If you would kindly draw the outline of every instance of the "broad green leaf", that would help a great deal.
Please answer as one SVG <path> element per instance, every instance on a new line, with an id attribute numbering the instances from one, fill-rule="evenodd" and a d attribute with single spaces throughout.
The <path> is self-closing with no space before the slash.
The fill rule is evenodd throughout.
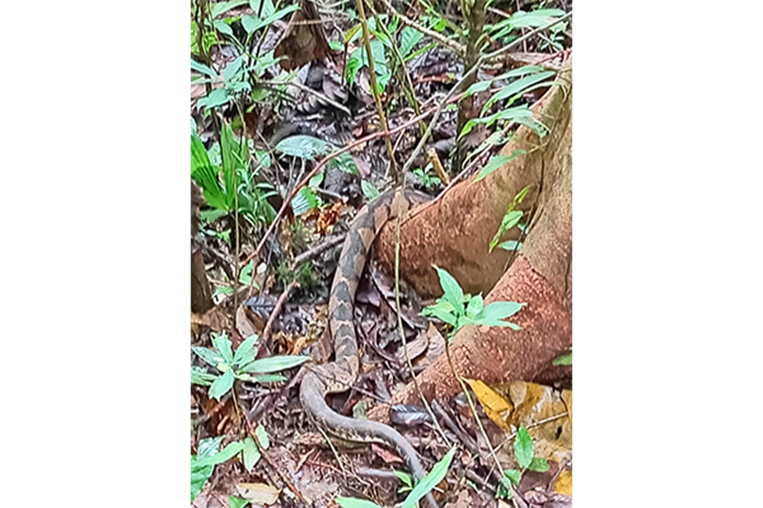
<path id="1" fill-rule="evenodd" d="M 250 7 L 256 15 L 264 16 L 267 17 L 275 11 L 275 7 L 272 0 L 264 0 L 263 5 L 261 5 L 261 0 L 249 0 Z"/>
<path id="2" fill-rule="evenodd" d="M 261 457 L 260 451 L 257 447 L 255 442 L 251 436 L 247 436 L 242 442 L 243 444 L 243 448 L 242 452 L 244 465 L 247 471 L 251 472 L 254 467 Z"/>
<path id="3" fill-rule="evenodd" d="M 471 85 L 466 91 L 460 100 L 462 100 L 470 96 L 484 91 L 488 89 L 494 80 L 488 80 L 484 81 L 477 82 Z"/>
<path id="4" fill-rule="evenodd" d="M 332 51 L 343 51 L 344 47 L 344 45 L 341 41 L 331 40 L 333 41 L 329 41 L 329 46 Z"/>
<path id="5" fill-rule="evenodd" d="M 512 484 L 517 485 L 520 483 L 522 474 L 519 470 L 513 469 L 508 469 L 504 471 L 504 477 L 508 478 Z"/>
<path id="6" fill-rule="evenodd" d="M 539 457 L 533 457 L 532 461 L 528 467 L 529 470 L 543 473 L 549 471 L 550 467 L 546 459 Z"/>
<path id="7" fill-rule="evenodd" d="M 230 340 L 225 332 L 218 334 L 213 332 L 212 334 L 211 341 L 213 346 L 222 356 L 225 362 L 229 365 L 231 365 L 233 360 L 232 345 Z"/>
<path id="8" fill-rule="evenodd" d="M 522 243 L 518 241 L 513 240 L 509 240 L 498 244 L 497 247 L 508 251 L 516 251 L 520 249 L 522 245 Z"/>
<path id="9" fill-rule="evenodd" d="M 220 363 L 224 362 L 224 359 L 220 353 L 209 349 L 204 347 L 193 347 L 192 350 L 203 360 L 210 365 L 217 368 Z"/>
<path id="10" fill-rule="evenodd" d="M 225 21 L 221 20 L 215 20 L 213 24 L 216 29 L 220 32 L 231 37 L 235 37 L 233 33 L 232 29 Z"/>
<path id="11" fill-rule="evenodd" d="M 309 357 L 305 356 L 273 356 L 271 357 L 255 360 L 244 366 L 241 370 L 243 372 L 263 374 L 277 372 L 295 367 L 309 360 Z"/>
<path id="12" fill-rule="evenodd" d="M 242 76 L 239 75 L 242 70 L 244 63 L 245 55 L 240 55 L 235 59 L 231 62 L 227 64 L 222 73 L 223 74 L 223 78 L 226 83 L 238 79 L 239 81 Z"/>
<path id="13" fill-rule="evenodd" d="M 246 364 L 253 360 L 256 355 L 256 350 L 254 350 L 254 346 L 258 340 L 258 335 L 253 334 L 242 342 L 237 349 L 233 358 L 231 365 L 237 366 Z"/>
<path id="14" fill-rule="evenodd" d="M 371 501 L 354 498 L 348 498 L 340 497 L 335 499 L 335 502 L 342 508 L 383 508 L 375 503 Z"/>
<path id="15" fill-rule="evenodd" d="M 550 22 L 554 21 L 555 18 L 563 16 L 566 13 L 560 9 L 540 9 L 529 12 L 518 11 L 513 14 L 508 20 L 512 26 L 516 28 L 533 27 L 540 27 L 544 26 Z"/>
<path id="16" fill-rule="evenodd" d="M 528 153 L 524 150 L 514 150 L 510 156 L 502 155 L 497 155 L 490 159 L 488 163 L 481 169 L 477 177 L 474 181 L 475 183 L 486 177 L 493 172 L 514 159 L 519 156 Z"/>
<path id="17" fill-rule="evenodd" d="M 218 376 L 213 374 L 208 373 L 206 370 L 201 367 L 197 366 L 191 366 L 191 383 L 194 384 L 204 386 L 210 386 L 213 382 Z"/>
<path id="18" fill-rule="evenodd" d="M 212 456 L 206 457 L 196 461 L 195 466 L 198 467 L 205 467 L 209 465 L 214 465 L 222 463 L 234 457 L 242 451 L 243 445 L 241 441 L 237 441 L 228 444 L 222 451 Z"/>
<path id="19" fill-rule="evenodd" d="M 438 274 L 440 283 L 444 293 L 444 298 L 453 305 L 453 306 L 459 314 L 464 314 L 465 310 L 464 303 L 464 295 L 462 289 L 454 277 L 445 270 L 438 267 L 434 266 Z"/>
<path id="20" fill-rule="evenodd" d="M 527 304 L 523 303 L 500 301 L 502 302 L 492 302 L 484 307 L 478 317 L 487 320 L 501 320 L 513 316 Z"/>
<path id="21" fill-rule="evenodd" d="M 212 3 L 211 6 L 210 13 L 214 19 L 215 18 L 224 14 L 232 9 L 249 3 L 249 0 L 230 0 L 228 1 Z"/>
<path id="22" fill-rule="evenodd" d="M 191 69 L 193 70 L 211 77 L 212 78 L 217 78 L 217 73 L 207 65 L 201 63 L 191 59 Z"/>
<path id="23" fill-rule="evenodd" d="M 432 469 L 414 488 L 407 497 L 403 503 L 401 508 L 415 508 L 417 502 L 433 489 L 445 476 L 456 451 L 455 445 Z"/>
<path id="24" fill-rule="evenodd" d="M 380 191 L 374 186 L 370 183 L 365 180 L 361 180 L 361 188 L 363 193 L 368 200 L 372 200 L 376 197 L 380 195 Z"/>
<path id="25" fill-rule="evenodd" d="M 259 442 L 263 449 L 267 450 L 270 445 L 269 436 L 266 430 L 262 424 L 259 424 L 255 430 L 255 434 Z"/>
<path id="26" fill-rule="evenodd" d="M 517 432 L 514 442 L 514 452 L 518 465 L 523 469 L 528 467 L 532 461 L 534 453 L 534 443 L 528 431 L 524 426 L 521 426 Z"/>
<path id="27" fill-rule="evenodd" d="M 399 50 L 400 54 L 403 58 L 407 57 L 418 43 L 423 37 L 423 34 L 417 30 L 409 26 L 403 27 L 400 37 Z"/>
<path id="28" fill-rule="evenodd" d="M 228 499 L 229 503 L 229 508 L 243 508 L 249 504 L 250 500 L 231 495 Z"/>
<path id="29" fill-rule="evenodd" d="M 227 370 L 213 382 L 209 390 L 209 396 L 219 401 L 232 387 L 235 379 L 234 374 L 232 370 Z"/>
<path id="30" fill-rule="evenodd" d="M 323 200 L 308 186 L 307 186 L 300 189 L 299 191 L 292 200 L 291 205 L 295 216 L 299 216 L 314 208 L 318 208 L 323 205 Z"/>
<path id="31" fill-rule="evenodd" d="M 299 9 L 299 3 L 293 4 L 285 8 L 271 14 L 262 19 L 257 19 L 256 17 L 248 16 L 244 16 L 242 19 L 242 23 L 247 33 L 251 33 L 259 29 L 270 25 L 275 21 Z M 243 18 L 250 18 L 245 23 Z"/>
<path id="32" fill-rule="evenodd" d="M 285 138 L 276 145 L 275 149 L 286 155 L 310 160 L 314 160 L 314 156 L 329 154 L 330 148 L 328 143 L 318 138 L 307 135 L 296 135 Z"/>
<path id="33" fill-rule="evenodd" d="M 211 91 L 209 95 L 198 100 L 198 106 L 203 106 L 207 109 L 213 108 L 228 103 L 231 99 L 228 92 L 225 88 L 218 88 Z"/>

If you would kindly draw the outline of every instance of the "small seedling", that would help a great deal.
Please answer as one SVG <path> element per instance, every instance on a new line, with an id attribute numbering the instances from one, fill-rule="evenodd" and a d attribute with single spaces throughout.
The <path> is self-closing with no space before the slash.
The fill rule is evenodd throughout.
<path id="1" fill-rule="evenodd" d="M 546 459 L 534 456 L 534 443 L 528 431 L 524 426 L 520 426 L 514 441 L 514 456 L 521 470 L 513 469 L 504 470 L 504 474 L 496 496 L 511 499 L 512 495 L 512 486 L 518 486 L 525 471 L 545 472 L 549 470 L 549 465 Z"/>
<path id="2" fill-rule="evenodd" d="M 191 371 L 192 383 L 204 385 L 210 384 L 209 396 L 219 401 L 233 386 L 235 380 L 264 383 L 286 380 L 284 376 L 272 374 L 300 365 L 310 358 L 303 356 L 274 356 L 255 360 L 258 350 L 256 343 L 259 336 L 253 335 L 241 342 L 234 355 L 231 342 L 224 332 L 219 334 L 213 333 L 212 338 L 213 349 L 202 347 L 194 347 L 193 350 L 200 358 L 220 372 L 219 374 L 210 373 L 203 369 L 197 367 Z"/>

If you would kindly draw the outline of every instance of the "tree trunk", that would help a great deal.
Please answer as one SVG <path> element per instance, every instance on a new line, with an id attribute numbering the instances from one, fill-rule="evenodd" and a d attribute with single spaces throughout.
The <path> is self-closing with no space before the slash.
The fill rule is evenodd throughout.
<path id="1" fill-rule="evenodd" d="M 480 182 L 465 182 L 453 188 L 443 199 L 412 213 L 401 228 L 401 274 L 423 294 L 442 294 L 433 264 L 446 268 L 469 293 L 490 292 L 485 302 L 509 300 L 528 304 L 510 319 L 522 327 L 520 331 L 495 327 L 466 327 L 457 334 L 450 348 L 459 375 L 491 384 L 513 380 L 548 382 L 570 378 L 571 367 L 554 367 L 551 362 L 571 346 L 571 257 L 572 237 L 571 204 L 571 57 L 558 77 L 565 87 L 553 86 L 534 108 L 537 117 L 553 131 L 541 140 L 524 126 L 500 153 L 508 155 L 517 149 L 527 150 L 528 154 L 516 158 Z M 511 253 L 498 249 L 488 254 L 488 244 L 498 228 L 509 204 L 517 193 L 528 184 L 531 190 L 519 209 L 528 213 L 536 207 L 527 238 L 506 272 Z M 461 389 L 442 355 L 418 377 L 426 397 L 449 397 Z M 390 267 L 394 262 L 394 224 L 381 233 L 377 248 L 379 258 Z M 416 403 L 417 394 L 410 384 L 392 399 L 391 403 Z M 386 420 L 386 406 L 379 406 L 370 413 L 370 418 Z M 503 239 L 518 239 L 517 231 L 506 235 Z"/>

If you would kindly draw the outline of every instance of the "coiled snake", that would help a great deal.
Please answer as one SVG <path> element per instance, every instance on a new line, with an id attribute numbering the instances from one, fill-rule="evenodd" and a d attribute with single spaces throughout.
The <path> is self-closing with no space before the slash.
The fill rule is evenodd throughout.
<path id="1" fill-rule="evenodd" d="M 388 219 L 396 217 L 401 203 L 403 213 L 414 205 L 429 200 L 428 196 L 412 191 L 399 192 L 393 189 L 383 193 L 361 209 L 352 224 L 345 240 L 331 289 L 329 305 L 329 324 L 334 342 L 335 361 L 310 368 L 301 381 L 300 400 L 307 414 L 328 433 L 345 440 L 360 442 L 374 442 L 387 445 L 395 450 L 405 459 L 410 472 L 419 480 L 426 474 L 412 445 L 394 429 L 379 422 L 349 418 L 334 412 L 325 401 L 326 394 L 346 391 L 356 380 L 359 369 L 359 355 L 353 319 L 354 298 L 369 250 L 377 234 Z M 438 507 L 430 493 L 425 498 L 433 508 Z"/>

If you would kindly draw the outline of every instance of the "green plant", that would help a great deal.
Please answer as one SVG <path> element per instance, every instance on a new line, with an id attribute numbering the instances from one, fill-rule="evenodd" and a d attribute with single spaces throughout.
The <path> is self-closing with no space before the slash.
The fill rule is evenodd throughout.
<path id="1" fill-rule="evenodd" d="M 435 304 L 424 308 L 420 314 L 435 317 L 451 326 L 445 342 L 445 352 L 449 367 L 460 385 L 478 427 L 486 443 L 490 442 L 477 411 L 464 379 L 456 370 L 450 351 L 450 344 L 459 330 L 468 325 L 479 325 L 508 327 L 515 331 L 521 329 L 517 324 L 503 320 L 517 313 L 526 304 L 514 302 L 493 302 L 485 306 L 481 295 L 473 296 L 465 293 L 454 277 L 445 270 L 435 266 L 444 295 L 437 300 Z M 491 447 L 490 454 L 499 470 L 503 469 Z"/>
<path id="2" fill-rule="evenodd" d="M 412 488 L 400 508 L 415 508 L 418 502 L 432 490 L 436 485 L 440 483 L 447 473 L 448 469 L 456 451 L 454 446 L 432 469 L 425 477 Z M 382 508 L 377 504 L 370 501 L 354 498 L 338 498 L 334 501 L 342 508 Z M 408 476 L 403 473 L 395 472 L 403 481 L 403 476 Z M 411 484 L 409 476 L 407 485 Z"/>
<path id="3" fill-rule="evenodd" d="M 191 502 L 197 496 L 213 473 L 215 466 L 239 455 L 247 471 L 251 472 L 261 457 L 262 453 L 259 446 L 264 450 L 268 449 L 270 444 L 268 435 L 264 427 L 260 423 L 254 431 L 256 440 L 249 436 L 242 440 L 229 443 L 223 450 L 218 452 L 219 446 L 224 436 L 211 437 L 200 441 L 197 456 L 191 456 Z"/>
<path id="4" fill-rule="evenodd" d="M 224 436 L 219 436 L 202 440 L 199 445 L 199 451 L 197 455 L 191 457 L 191 502 L 202 489 L 207 480 L 211 477 L 215 465 L 222 463 L 238 455 L 243 449 L 243 443 L 238 441 L 230 443 L 221 451 L 217 451 Z"/>
<path id="5" fill-rule="evenodd" d="M 258 337 L 253 335 L 244 340 L 233 354 L 231 341 L 224 332 L 219 334 L 212 333 L 212 341 L 213 349 L 202 347 L 192 347 L 193 351 L 203 360 L 217 370 L 220 374 L 212 374 L 199 368 L 192 368 L 191 375 L 193 384 L 209 385 L 209 397 L 219 400 L 232 388 L 235 380 L 264 383 L 286 380 L 282 375 L 273 375 L 273 373 L 299 366 L 310 358 L 303 356 L 273 356 L 255 360 L 258 350 L 256 344 Z"/>
<path id="6" fill-rule="evenodd" d="M 430 163 L 423 168 L 417 168 L 413 170 L 413 174 L 418 176 L 421 180 L 424 187 L 433 187 L 440 184 L 441 182 L 440 178 L 435 174 L 431 173 L 432 164 Z"/>
<path id="7" fill-rule="evenodd" d="M 518 250 L 521 246 L 521 242 L 510 240 L 499 243 L 502 236 L 508 231 L 515 226 L 520 227 L 519 223 L 524 215 L 524 211 L 515 210 L 516 206 L 521 203 L 526 196 L 530 187 L 529 185 L 524 188 L 514 197 L 507 210 L 503 218 L 498 230 L 489 244 L 489 252 L 492 252 L 496 246 L 505 250 L 513 251 Z"/>
<path id="8" fill-rule="evenodd" d="M 522 476 L 527 470 L 539 472 L 545 472 L 549 470 L 549 465 L 546 459 L 534 456 L 534 443 L 528 431 L 524 426 L 520 426 L 516 434 L 514 442 L 514 455 L 520 469 L 505 469 L 496 496 L 511 499 L 512 495 L 512 491 L 511 486 L 518 486 L 521 480 Z"/>
<path id="9" fill-rule="evenodd" d="M 554 360 L 553 363 L 554 366 L 572 365 L 572 347 L 570 347 L 568 352 L 563 354 Z"/>
<path id="10" fill-rule="evenodd" d="M 464 293 L 457 281 L 445 270 L 435 266 L 444 294 L 436 303 L 423 309 L 420 315 L 435 317 L 451 326 L 451 330 L 448 335 L 448 342 L 450 342 L 457 332 L 466 325 L 480 325 L 509 327 L 515 330 L 521 329 L 517 324 L 502 320 L 513 315 L 526 304 L 513 302 L 494 302 L 485 306 L 481 295 L 472 296 Z"/>
<path id="11" fill-rule="evenodd" d="M 209 223 L 224 215 L 234 211 L 237 198 L 239 211 L 246 218 L 255 225 L 268 224 L 274 219 L 276 212 L 267 199 L 276 193 L 269 184 L 255 182 L 256 170 L 250 172 L 248 162 L 248 146 L 235 138 L 231 127 L 227 122 L 222 125 L 220 143 L 215 145 L 208 152 L 197 133 L 191 133 L 191 176 L 203 190 L 205 199 L 213 211 L 202 211 L 202 221 Z M 262 161 L 269 160 L 261 157 Z"/>

